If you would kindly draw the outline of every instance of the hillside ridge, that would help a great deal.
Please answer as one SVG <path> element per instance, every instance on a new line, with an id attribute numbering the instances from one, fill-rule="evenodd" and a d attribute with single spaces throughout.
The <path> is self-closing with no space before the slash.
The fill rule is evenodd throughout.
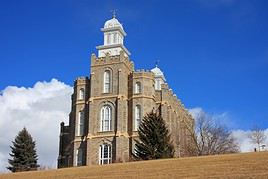
<path id="1" fill-rule="evenodd" d="M 169 159 L 145 161 L 136 162 L 120 163 L 101 166 L 97 165 L 91 166 L 76 167 L 70 168 L 49 170 L 45 171 L 26 172 L 5 174 L 0 175 L 0 179 L 27 179 L 31 178 L 38 179 L 48 178 L 67 179 L 81 178 L 85 179 L 110 178 L 211 178 L 209 177 L 218 178 L 268 178 L 268 152 L 257 152 L 255 153 L 248 153 L 232 154 L 209 156 L 177 158 Z"/>

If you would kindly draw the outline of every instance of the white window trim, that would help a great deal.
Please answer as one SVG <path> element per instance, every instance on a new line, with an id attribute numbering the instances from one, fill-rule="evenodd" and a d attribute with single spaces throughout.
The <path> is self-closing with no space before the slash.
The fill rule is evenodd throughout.
<path id="1" fill-rule="evenodd" d="M 107 35 L 107 45 L 110 45 L 111 43 L 111 34 L 109 32 Z"/>
<path id="2" fill-rule="evenodd" d="M 82 136 L 84 134 L 84 130 L 85 120 L 84 111 L 79 111 L 78 115 L 78 119 L 77 132 L 77 136 Z"/>
<path id="3" fill-rule="evenodd" d="M 112 159 L 112 148 L 110 144 L 105 143 L 99 146 L 99 165 L 103 165 L 105 164 L 104 161 L 107 160 L 107 164 L 110 164 Z M 104 158 L 104 150 L 107 145 L 108 148 L 108 152 L 107 150 L 108 154 L 108 157 L 106 158 Z"/>
<path id="4" fill-rule="evenodd" d="M 137 94 L 141 93 L 141 82 L 136 82 L 135 85 L 135 94 Z"/>
<path id="5" fill-rule="evenodd" d="M 82 166 L 83 162 L 83 152 L 82 148 L 78 148 L 76 151 L 76 166 Z"/>
<path id="6" fill-rule="evenodd" d="M 113 44 L 116 44 L 117 42 L 117 33 L 114 33 L 113 36 Z"/>
<path id="7" fill-rule="evenodd" d="M 79 91 L 79 99 L 82 100 L 85 98 L 85 92 L 84 88 L 81 88 Z"/>
<path id="8" fill-rule="evenodd" d="M 100 123 L 100 131 L 102 132 L 111 131 L 112 119 L 112 110 L 111 106 L 107 105 L 106 105 L 101 108 L 100 120 L 101 118 Z M 105 128 L 105 122 L 108 122 L 108 129 Z M 108 117 L 108 119 L 105 119 L 105 117 Z M 109 114 L 106 114 L 107 113 Z"/>
<path id="9" fill-rule="evenodd" d="M 134 125 L 134 130 L 137 131 L 141 122 L 141 105 L 136 105 L 135 108 L 135 120 L 134 124 L 135 126 Z"/>
<path id="10" fill-rule="evenodd" d="M 107 70 L 105 70 L 103 77 L 103 92 L 106 93 L 110 93 L 111 89 L 111 71 Z"/>

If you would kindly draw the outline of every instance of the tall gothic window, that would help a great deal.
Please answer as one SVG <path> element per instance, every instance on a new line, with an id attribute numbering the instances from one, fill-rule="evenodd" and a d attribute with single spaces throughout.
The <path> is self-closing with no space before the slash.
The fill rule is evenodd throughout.
<path id="1" fill-rule="evenodd" d="M 99 151 L 99 163 L 100 165 L 109 164 L 111 163 L 111 145 L 107 144 L 102 144 L 101 146 L 100 144 Z"/>
<path id="2" fill-rule="evenodd" d="M 110 106 L 108 105 L 106 105 L 102 107 L 101 110 L 101 118 L 100 131 L 111 131 L 112 119 L 112 110 Z"/>
<path id="3" fill-rule="evenodd" d="M 104 87 L 103 92 L 105 93 L 109 93 L 110 92 L 111 80 L 111 72 L 108 70 L 107 69 L 104 73 L 104 84 L 103 89 Z"/>
<path id="4" fill-rule="evenodd" d="M 140 82 L 136 82 L 135 87 L 135 91 L 136 95 L 137 93 L 141 93 L 141 83 Z"/>
<path id="5" fill-rule="evenodd" d="M 79 98 L 80 100 L 84 99 L 85 95 L 84 87 L 83 89 L 82 87 L 79 91 Z"/>
<path id="6" fill-rule="evenodd" d="M 137 130 L 138 130 L 141 120 L 141 106 L 140 105 L 136 105 L 135 108 L 135 121 L 134 125 L 135 123 L 134 129 Z"/>
<path id="7" fill-rule="evenodd" d="M 76 150 L 76 166 L 82 166 L 83 158 L 83 152 L 82 148 L 80 148 Z"/>
<path id="8" fill-rule="evenodd" d="M 84 133 L 84 121 L 85 121 L 84 117 L 85 119 L 84 115 L 84 111 L 80 111 L 78 115 L 78 123 L 77 134 L 78 136 L 82 136 Z"/>

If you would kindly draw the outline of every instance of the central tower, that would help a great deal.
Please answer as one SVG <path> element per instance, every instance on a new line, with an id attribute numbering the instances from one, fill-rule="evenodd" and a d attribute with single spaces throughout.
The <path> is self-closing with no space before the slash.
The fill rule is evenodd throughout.
<path id="1" fill-rule="evenodd" d="M 104 44 L 96 47 L 98 50 L 98 57 L 105 57 L 106 55 L 107 54 L 111 56 L 119 55 L 121 50 L 122 51 L 123 51 L 124 56 L 128 57 L 130 54 L 130 53 L 126 48 L 124 45 L 124 37 L 127 35 L 123 28 L 122 24 L 116 19 L 115 15 L 113 15 L 113 18 L 105 22 L 104 27 L 100 29 L 104 34 Z"/>

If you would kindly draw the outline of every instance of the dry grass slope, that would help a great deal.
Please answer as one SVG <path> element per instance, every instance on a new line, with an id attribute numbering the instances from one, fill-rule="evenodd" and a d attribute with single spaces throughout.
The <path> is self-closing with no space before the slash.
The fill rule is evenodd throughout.
<path id="1" fill-rule="evenodd" d="M 261 152 L 259 153 L 251 153 L 237 154 L 213 156 L 197 157 L 184 158 L 137 162 L 114 164 L 103 166 L 80 167 L 74 168 L 64 169 L 45 171 L 29 172 L 10 174 L 0 175 L 0 178 L 13 179 L 41 179 L 46 178 L 69 179 L 80 178 L 78 179 L 120 178 L 124 179 L 137 178 L 170 178 L 168 179 L 175 178 L 268 178 L 268 152 Z"/>

